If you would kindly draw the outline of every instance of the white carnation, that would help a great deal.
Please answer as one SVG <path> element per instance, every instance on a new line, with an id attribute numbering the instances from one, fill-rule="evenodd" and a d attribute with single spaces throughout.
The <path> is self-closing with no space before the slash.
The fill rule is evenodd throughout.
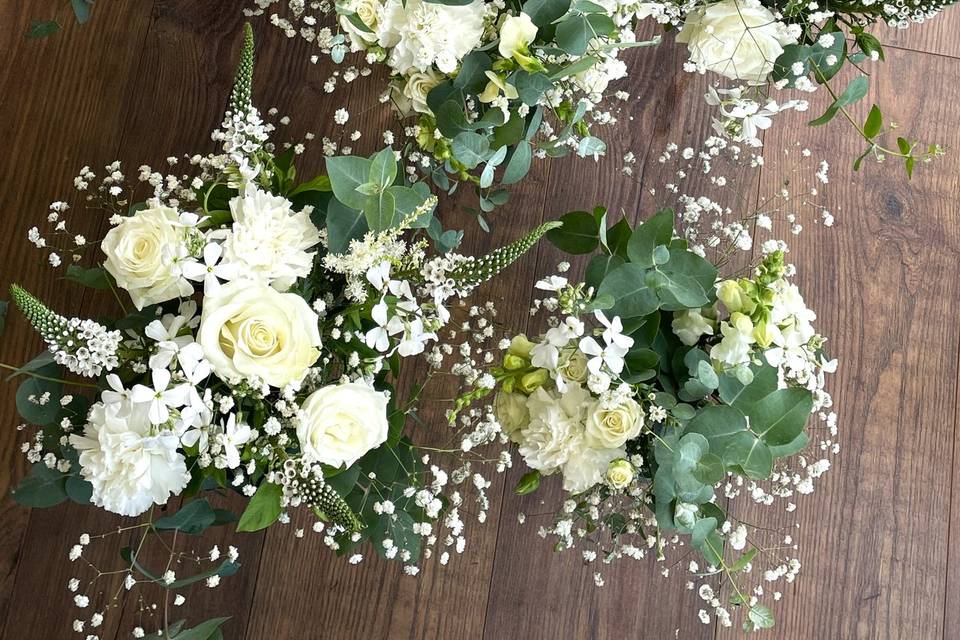
<path id="1" fill-rule="evenodd" d="M 529 423 L 511 437 L 519 441 L 519 451 L 528 466 L 545 474 L 552 474 L 565 465 L 571 456 L 584 447 L 584 422 L 585 412 L 590 396 L 578 383 L 570 383 L 564 395 L 558 396 L 540 387 L 533 392 L 528 399 Z"/>
<path id="2" fill-rule="evenodd" d="M 425 2 L 421 0 L 388 0 L 378 25 L 379 45 L 390 50 L 387 62 L 398 74 L 405 75 L 414 70 L 424 72 L 433 64 L 442 72 L 449 74 L 455 71 L 460 60 L 480 45 L 484 30 L 485 4 L 479 0 L 464 6 L 450 6 Z"/>
<path id="3" fill-rule="evenodd" d="M 70 443 L 78 451 L 82 477 L 93 485 L 92 503 L 107 510 L 125 516 L 136 516 L 146 511 L 152 504 L 163 505 L 170 496 L 179 494 L 190 480 L 184 458 L 178 450 L 179 438 L 173 431 L 158 429 L 149 422 L 146 405 L 131 405 L 128 401 L 106 405 L 97 402 L 91 409 L 83 435 L 75 434 L 70 436 Z"/>
<path id="4" fill-rule="evenodd" d="M 282 291 L 288 289 L 299 278 L 306 277 L 311 271 L 314 253 L 307 251 L 319 243 L 319 233 L 306 211 L 295 212 L 291 210 L 291 203 L 284 198 L 258 189 L 253 189 L 229 201 L 233 222 L 232 229 L 226 232 L 223 248 L 223 261 L 232 266 L 237 277 L 248 277 L 260 279 Z"/>

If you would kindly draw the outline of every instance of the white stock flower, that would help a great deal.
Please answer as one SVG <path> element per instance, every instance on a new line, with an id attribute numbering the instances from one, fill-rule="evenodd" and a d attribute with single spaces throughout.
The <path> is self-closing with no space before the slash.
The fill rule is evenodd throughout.
<path id="1" fill-rule="evenodd" d="M 433 65 L 446 75 L 454 72 L 460 60 L 479 45 L 483 36 L 485 4 L 479 0 L 463 6 L 451 6 L 417 0 L 388 0 L 378 25 L 378 45 L 390 50 L 386 63 L 399 74 L 404 76 L 414 70 L 424 72 Z"/>
<path id="2" fill-rule="evenodd" d="M 518 16 L 507 16 L 500 28 L 500 40 L 498 46 L 498 50 L 502 58 L 511 59 L 516 53 L 525 54 L 529 44 L 533 42 L 538 32 L 538 28 L 526 13 L 521 12 Z"/>
<path id="3" fill-rule="evenodd" d="M 154 504 L 163 505 L 170 495 L 177 495 L 185 488 L 190 478 L 183 456 L 178 451 L 179 439 L 173 431 L 158 429 L 150 423 L 145 406 L 131 406 L 125 402 L 109 405 L 97 402 L 91 409 L 83 434 L 70 435 L 70 444 L 78 450 L 82 476 L 93 485 L 92 503 L 109 511 L 127 516 L 138 516 Z"/>
<path id="4" fill-rule="evenodd" d="M 703 316 L 700 309 L 690 309 L 674 313 L 671 327 L 674 333 L 685 346 L 692 346 L 697 343 L 702 335 L 714 335 L 714 330 L 712 322 Z"/>
<path id="5" fill-rule="evenodd" d="M 321 339 L 318 328 L 319 318 L 302 297 L 291 293 L 280 293 L 272 288 L 257 282 L 239 280 L 223 285 L 216 293 L 205 298 L 197 341 L 203 346 L 204 356 L 218 376 L 230 382 L 257 377 L 272 387 L 280 387 L 301 380 L 309 367 L 316 361 L 320 354 Z"/>
<path id="6" fill-rule="evenodd" d="M 625 456 L 625 450 L 621 448 L 597 448 L 586 446 L 572 450 L 563 469 L 563 489 L 573 493 L 580 493 L 603 481 L 609 464 L 614 460 Z"/>
<path id="7" fill-rule="evenodd" d="M 193 289 L 181 276 L 180 271 L 171 257 L 179 256 L 184 234 L 176 211 L 165 206 L 142 210 L 127 218 L 107 233 L 100 246 L 106 257 L 104 267 L 114 278 L 119 286 L 128 291 L 135 306 L 139 309 L 149 305 L 192 294 Z"/>
<path id="8" fill-rule="evenodd" d="M 307 397 L 298 415 L 297 434 L 303 455 L 310 459 L 336 467 L 351 465 L 369 451 L 379 446 L 386 441 L 389 431 L 387 415 L 388 395 L 360 382 L 324 386 Z"/>
<path id="9" fill-rule="evenodd" d="M 691 60 L 699 69 L 712 71 L 731 79 L 763 83 L 772 69 L 774 62 L 784 51 L 784 45 L 796 43 L 796 39 L 782 22 L 778 21 L 774 14 L 757 0 L 724 0 L 694 11 L 689 15 L 675 41 L 687 44 Z"/>
<path id="10" fill-rule="evenodd" d="M 299 278 L 305 277 L 311 273 L 314 253 L 307 251 L 319 243 L 319 233 L 306 211 L 295 212 L 291 208 L 291 203 L 285 198 L 255 188 L 229 201 L 233 222 L 232 227 L 224 236 L 222 261 L 235 269 L 234 277 L 260 279 L 282 291 L 288 289 Z"/>

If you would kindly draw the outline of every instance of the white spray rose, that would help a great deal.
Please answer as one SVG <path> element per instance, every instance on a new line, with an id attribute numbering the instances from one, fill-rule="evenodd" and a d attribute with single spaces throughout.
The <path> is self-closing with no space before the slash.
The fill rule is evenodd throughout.
<path id="1" fill-rule="evenodd" d="M 340 16 L 339 21 L 341 27 L 351 42 L 351 51 L 358 51 L 364 50 L 370 45 L 376 43 L 378 37 L 377 32 L 380 12 L 383 6 L 379 0 L 355 0 L 344 5 L 344 9 L 354 12 L 355 16 L 368 30 L 361 29 L 346 16 Z"/>
<path id="2" fill-rule="evenodd" d="M 281 293 L 259 282 L 237 280 L 224 285 L 212 294 L 205 297 L 198 339 L 206 358 L 220 378 L 231 381 L 256 377 L 274 387 L 280 387 L 301 380 L 308 369 L 319 358 L 321 342 L 318 326 L 319 318 L 302 297 L 291 293 Z"/>
<path id="3" fill-rule="evenodd" d="M 628 441 L 638 436 L 644 424 L 644 419 L 641 406 L 631 398 L 627 398 L 614 408 L 604 408 L 601 403 L 595 403 L 587 417 L 586 424 L 586 435 L 587 443 L 591 446 L 601 448 L 612 448 L 621 447 Z"/>
<path id="4" fill-rule="evenodd" d="M 633 465 L 627 460 L 622 458 L 614 460 L 610 463 L 607 469 L 605 478 L 608 485 L 614 489 L 618 490 L 622 490 L 629 486 L 633 480 L 635 472 Z"/>
<path id="5" fill-rule="evenodd" d="M 494 399 L 494 410 L 496 417 L 504 432 L 511 437 L 529 423 L 529 412 L 527 408 L 527 397 L 519 393 L 499 392 Z"/>
<path id="6" fill-rule="evenodd" d="M 322 387 L 307 397 L 298 415 L 297 434 L 303 454 L 310 459 L 336 467 L 351 465 L 369 451 L 379 446 L 387 440 L 389 429 L 387 414 L 388 396 L 362 383 L 346 383 Z"/>
<path id="7" fill-rule="evenodd" d="M 557 372 L 560 373 L 567 382 L 571 382 L 586 383 L 589 373 L 588 366 L 588 357 L 578 349 L 569 347 L 562 350 L 560 356 L 560 363 L 557 367 Z"/>
<path id="8" fill-rule="evenodd" d="M 444 76 L 433 69 L 429 69 L 425 72 L 415 71 L 410 74 L 403 85 L 395 84 L 391 85 L 395 103 L 402 116 L 409 115 L 413 112 L 433 115 L 427 103 L 427 97 L 431 90 L 444 80 Z"/>
<path id="9" fill-rule="evenodd" d="M 538 28 L 526 13 L 521 12 L 518 16 L 507 16 L 500 28 L 500 39 L 498 48 L 500 55 L 507 59 L 511 58 L 516 54 L 526 54 L 528 50 L 528 45 L 533 42 L 538 32 Z"/>
<path id="10" fill-rule="evenodd" d="M 106 256 L 104 267 L 114 278 L 119 286 L 128 291 L 134 304 L 138 308 L 192 294 L 192 287 L 182 278 L 174 263 L 174 258 L 179 258 L 179 250 L 183 244 L 184 231 L 178 220 L 178 212 L 168 207 L 158 207 L 142 210 L 129 217 L 108 232 L 101 243 L 101 248 Z"/>
<path id="11" fill-rule="evenodd" d="M 231 266 L 233 271 L 241 277 L 260 279 L 282 291 L 293 285 L 297 279 L 309 275 L 312 268 L 314 253 L 307 251 L 320 243 L 319 233 L 306 211 L 295 212 L 291 210 L 289 200 L 255 188 L 229 201 L 233 222 L 232 228 L 226 232 L 223 247 L 223 262 Z"/>
<path id="12" fill-rule="evenodd" d="M 92 503 L 109 511 L 126 516 L 137 516 L 148 510 L 152 504 L 162 505 L 173 495 L 179 494 L 190 481 L 184 458 L 178 450 L 180 439 L 173 430 L 158 430 L 148 419 L 146 404 L 136 405 L 124 401 L 107 405 L 98 402 L 91 408 L 83 434 L 71 434 L 69 443 L 79 452 L 80 474 L 93 485 Z"/>
<path id="13" fill-rule="evenodd" d="M 778 21 L 774 14 L 757 0 L 725 0 L 695 11 L 689 15 L 675 41 L 687 44 L 691 61 L 700 69 L 712 71 L 731 79 L 763 83 L 773 68 L 774 61 L 784 52 L 784 45 L 796 43 L 796 39 L 782 22 Z"/>

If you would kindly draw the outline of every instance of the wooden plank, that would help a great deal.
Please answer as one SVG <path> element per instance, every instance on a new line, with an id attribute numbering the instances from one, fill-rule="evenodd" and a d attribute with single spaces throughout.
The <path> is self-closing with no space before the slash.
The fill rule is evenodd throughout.
<path id="1" fill-rule="evenodd" d="M 819 312 L 818 327 L 830 339 L 826 349 L 841 362 L 831 389 L 839 417 L 841 454 L 812 497 L 800 497 L 796 513 L 786 515 L 777 508 L 750 508 L 733 512 L 748 522 L 783 528 L 798 546 L 803 569 L 794 585 L 765 585 L 766 591 L 783 590 L 783 599 L 775 608 L 777 638 L 863 637 L 878 638 L 932 638 L 957 636 L 957 613 L 945 601 L 944 582 L 949 575 L 952 595 L 957 591 L 956 555 L 948 555 L 948 535 L 955 512 L 949 507 L 956 422 L 959 282 L 954 276 L 960 230 L 952 201 L 960 185 L 960 158 L 952 153 L 932 167 L 921 167 L 910 183 L 897 163 L 867 164 L 861 173 L 853 173 L 848 162 L 860 148 L 839 122 L 820 129 L 800 128 L 804 118 L 795 118 L 767 139 L 773 150 L 790 146 L 798 136 L 816 157 L 834 158 L 830 183 L 822 188 L 836 215 L 837 226 L 831 230 L 805 223 L 805 231 L 791 242 L 791 258 L 800 271 L 797 280 L 811 308 Z M 876 75 L 872 98 L 878 98 L 892 116 L 924 126 L 922 132 L 954 148 L 960 140 L 954 123 L 960 60 L 891 50 L 886 73 Z M 787 175 L 792 162 L 769 155 L 761 193 L 771 193 Z M 735 629 L 717 634 L 721 638 L 741 637 Z M 857 115 L 865 115 L 866 105 L 856 106 Z M 929 77 L 939 78 L 935 87 L 927 82 Z"/>
<path id="2" fill-rule="evenodd" d="M 960 39 L 956 38 L 960 30 L 960 10 L 956 5 L 947 8 L 932 20 L 919 24 L 913 24 L 906 29 L 888 28 L 884 26 L 875 26 L 873 31 L 883 44 L 923 52 L 953 57 L 960 57 Z M 925 65 L 920 71 L 926 75 L 924 68 L 930 68 Z"/>
<path id="3" fill-rule="evenodd" d="M 21 37 L 30 19 L 46 16 L 52 7 L 40 1 L 5 6 L 3 49 L 5 63 L 0 78 L 4 99 L 0 105 L 0 129 L 11 151 L 0 156 L 0 173 L 5 179 L 0 204 L 4 213 L 4 242 L 0 243 L 0 263 L 7 278 L 16 279 L 58 308 L 76 310 L 81 298 L 76 288 L 61 286 L 54 271 L 44 268 L 45 256 L 26 242 L 27 229 L 35 225 L 43 227 L 48 203 L 72 193 L 72 178 L 85 161 L 97 168 L 117 153 L 117 134 L 125 113 L 124 89 L 136 75 L 140 48 L 149 21 L 149 5 L 134 1 L 113 3 L 96 24 L 80 28 L 69 23 L 55 38 L 27 41 Z M 74 570 L 65 555 L 82 530 L 95 530 L 102 522 L 90 509 L 81 514 L 73 506 L 31 514 L 5 498 L 0 510 L 0 618 L 6 620 L 7 637 L 21 637 L 25 628 L 41 637 L 59 637 L 69 632 L 71 608 L 66 586 L 67 574 Z M 0 385 L 0 469 L 0 490 L 4 495 L 27 469 L 18 445 L 25 435 L 11 428 L 19 422 L 14 403 L 15 383 Z M 8 331 L 1 344 L 3 362 L 22 363 L 41 351 L 40 341 L 12 309 Z M 71 231 L 96 238 L 96 217 L 79 215 L 71 219 Z M 56 603 L 61 616 L 51 616 L 48 608 L 35 606 L 38 601 Z M 18 550 L 27 528 L 28 516 L 33 524 L 28 543 Z M 63 524 L 65 515 L 73 523 L 66 539 Z M 116 96 L 111 100 L 94 99 L 94 96 Z M 82 156 L 71 152 L 83 148 Z"/>

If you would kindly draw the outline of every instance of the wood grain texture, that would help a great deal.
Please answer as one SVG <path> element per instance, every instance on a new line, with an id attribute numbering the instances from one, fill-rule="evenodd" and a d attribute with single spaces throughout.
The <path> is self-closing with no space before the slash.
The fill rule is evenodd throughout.
<path id="1" fill-rule="evenodd" d="M 801 527 L 794 536 L 803 552 L 804 571 L 778 607 L 778 638 L 960 637 L 960 613 L 949 604 L 960 590 L 960 554 L 949 553 L 948 534 L 960 517 L 950 503 L 957 397 L 960 338 L 955 270 L 960 230 L 954 209 L 960 166 L 954 154 L 907 183 L 893 163 L 851 174 L 847 167 L 856 150 L 841 123 L 818 130 L 799 127 L 800 118 L 766 139 L 772 151 L 800 138 L 835 165 L 828 193 L 835 202 L 838 228 L 805 231 L 792 253 L 832 351 L 843 363 L 834 392 L 841 413 L 843 454 L 815 497 L 801 505 Z M 697 596 L 683 587 L 686 558 L 664 579 L 656 563 L 622 563 L 605 573 L 606 586 L 600 590 L 573 551 L 555 555 L 535 531 L 560 495 L 558 483 L 547 483 L 537 496 L 517 497 L 511 491 L 523 470 L 515 468 L 491 487 L 490 519 L 469 531 L 467 552 L 443 568 L 430 565 L 416 579 L 364 548 L 365 562 L 355 567 L 330 553 L 308 525 L 303 540 L 294 536 L 301 520 L 253 536 L 217 531 L 203 538 L 200 554 L 214 544 L 238 546 L 243 570 L 218 589 L 193 588 L 183 609 L 194 620 L 230 614 L 226 638 L 621 638 L 728 637 L 696 620 Z M 0 212 L 2 286 L 15 279 L 62 308 L 75 308 L 78 293 L 54 280 L 22 238 L 43 218 L 46 203 L 69 193 L 71 178 L 84 162 L 97 168 L 119 156 L 130 174 L 143 161 L 161 168 L 167 156 L 213 150 L 208 133 L 219 121 L 229 88 L 243 20 L 237 2 L 116 1 L 96 7 L 94 19 L 82 28 L 71 25 L 52 40 L 28 42 L 3 30 L 0 48 L 10 63 L 0 66 L 0 130 L 13 153 L 0 154 Z M 680 73 L 684 51 L 670 44 L 629 53 L 630 76 L 607 156 L 597 163 L 575 159 L 536 161 L 531 175 L 512 192 L 510 204 L 491 216 L 492 233 L 482 234 L 466 209 L 476 203 L 468 192 L 442 204 L 445 225 L 466 230 L 465 249 L 477 253 L 508 241 L 546 218 L 602 203 L 637 222 L 667 200 L 647 189 L 670 180 L 672 170 L 656 161 L 666 143 L 695 144 L 711 126 L 701 99 L 708 79 Z M 77 571 L 65 555 L 81 531 L 104 532 L 122 521 L 76 505 L 28 512 L 6 499 L 0 505 L 0 613 L 4 638 L 69 638 L 74 612 L 65 584 Z M 318 138 L 297 161 L 305 174 L 322 170 L 322 136 L 369 154 L 391 115 L 376 99 L 383 83 L 382 71 L 326 94 L 322 84 L 336 69 L 328 62 L 310 64 L 311 46 L 287 37 L 261 19 L 254 21 L 259 46 L 254 97 L 263 110 L 274 105 L 294 120 L 275 137 L 297 141 L 310 131 Z M 875 74 L 874 87 L 890 116 L 955 148 L 960 147 L 955 110 L 960 72 L 956 40 L 960 11 L 896 35 L 889 59 Z M 497 302 L 500 323 L 533 333 L 542 328 L 528 318 L 533 283 L 566 257 L 544 243 L 477 296 Z M 0 388 L 0 490 L 5 492 L 25 472 L 13 400 L 15 385 Z M 41 346 L 20 320 L 11 317 L 0 361 L 28 360 Z M 44 16 L 44 2 L 34 0 L 0 7 L 0 22 L 21 32 L 31 17 Z M 140 616 L 135 598 L 101 630 L 101 638 L 125 638 Z M 77 217 L 78 231 L 99 238 L 105 220 Z M 624 152 L 636 154 L 635 182 L 619 177 Z M 777 162 L 763 173 L 761 191 L 776 184 L 785 172 Z M 81 300 L 83 311 L 108 310 L 111 301 L 92 296 Z M 112 548 L 90 550 L 96 564 L 118 563 Z M 346 127 L 334 127 L 331 115 L 342 106 L 352 113 Z M 748 201 L 755 195 L 756 176 L 738 179 Z M 442 426 L 441 407 L 427 407 L 423 418 Z M 422 436 L 446 443 L 450 435 L 441 429 Z M 364 134 L 356 143 L 347 139 L 355 128 Z M 435 398 L 451 392 L 440 385 Z"/>
<path id="2" fill-rule="evenodd" d="M 799 267 L 798 282 L 810 307 L 818 311 L 818 329 L 830 338 L 826 350 L 841 361 L 831 389 L 839 416 L 841 452 L 836 464 L 811 497 L 798 496 L 795 514 L 776 513 L 783 507 L 746 509 L 732 514 L 745 520 L 779 528 L 797 544 L 803 568 L 795 584 L 776 583 L 785 596 L 778 608 L 777 638 L 953 638 L 960 632 L 950 599 L 957 591 L 944 589 L 945 567 L 956 580 L 956 558 L 949 550 L 955 421 L 958 336 L 956 258 L 960 232 L 951 198 L 960 187 L 960 159 L 951 153 L 936 166 L 923 167 L 911 183 L 903 179 L 901 164 L 867 164 L 860 173 L 853 173 L 848 161 L 834 161 L 829 185 L 822 187 L 829 207 L 836 213 L 837 227 L 829 229 L 806 223 L 804 232 L 792 242 L 791 260 Z M 934 98 L 943 86 L 955 93 L 960 61 L 891 50 L 887 68 L 897 68 L 897 75 L 877 75 L 872 98 L 950 147 L 959 144 L 951 98 Z M 857 151 L 856 141 L 825 128 L 803 131 L 803 144 L 817 157 L 852 158 Z M 775 191 L 797 163 L 794 157 L 773 158 L 765 169 L 760 193 Z M 789 124 L 769 134 L 766 144 L 775 149 L 790 147 L 796 136 Z M 936 89 L 921 80 L 929 75 L 943 80 Z M 904 92 L 903 83 L 917 78 L 917 85 Z M 718 633 L 718 638 L 739 637 L 736 631 Z"/>

